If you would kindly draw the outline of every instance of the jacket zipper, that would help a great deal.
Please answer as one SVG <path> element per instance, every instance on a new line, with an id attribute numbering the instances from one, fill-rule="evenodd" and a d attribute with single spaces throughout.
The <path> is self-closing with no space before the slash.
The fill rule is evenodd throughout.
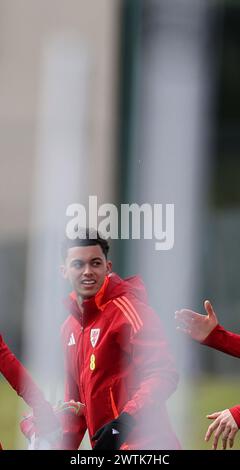
<path id="1" fill-rule="evenodd" d="M 82 335 L 81 348 L 81 361 L 80 365 L 81 369 L 80 378 L 81 391 L 84 399 L 84 404 L 85 402 L 85 396 L 83 382 L 84 364 L 84 328 L 82 325 L 81 337 Z"/>
<path id="2" fill-rule="evenodd" d="M 85 367 L 85 363 L 84 344 L 84 327 L 82 324 L 82 335 L 81 354 L 81 362 L 80 366 L 81 368 L 80 380 L 81 394 L 83 398 L 85 406 L 85 417 L 87 428 L 89 429 L 88 423 L 87 410 L 87 406 L 85 394 L 84 383 L 83 378 Z"/>
<path id="3" fill-rule="evenodd" d="M 82 346 L 81 357 L 82 361 L 81 374 L 80 380 L 82 395 L 83 393 L 84 403 L 86 408 L 85 409 L 85 419 L 90 440 L 91 440 L 90 432 L 89 428 L 88 417 L 88 408 L 86 400 L 85 389 L 84 384 L 84 380 L 83 380 L 86 367 L 88 367 L 88 364 L 85 363 L 85 357 L 86 359 L 84 344 L 84 334 L 85 330 L 84 321 L 84 313 L 83 311 L 82 318 Z"/>

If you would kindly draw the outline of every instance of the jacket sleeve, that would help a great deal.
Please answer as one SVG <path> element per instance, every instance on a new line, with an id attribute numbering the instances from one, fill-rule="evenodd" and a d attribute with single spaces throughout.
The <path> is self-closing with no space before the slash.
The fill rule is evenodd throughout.
<path id="1" fill-rule="evenodd" d="M 131 359 L 133 363 L 136 376 L 136 380 L 138 385 L 129 401 L 126 404 L 122 411 L 126 412 L 137 418 L 140 412 L 140 415 L 148 411 L 152 413 L 154 408 L 165 402 L 170 395 L 175 391 L 178 381 L 178 375 L 175 369 L 173 358 L 169 350 L 160 320 L 156 314 L 149 306 L 138 303 L 132 304 L 131 309 L 135 312 L 135 316 L 130 317 L 135 321 L 130 323 L 128 330 L 128 335 L 125 334 L 125 347 L 131 355 Z"/>
<path id="2" fill-rule="evenodd" d="M 85 417 L 84 415 L 78 416 L 72 414 L 63 416 L 62 426 L 63 432 L 62 449 L 71 450 L 78 449 L 87 428 Z M 64 354 L 65 374 L 65 387 L 64 400 L 67 401 L 73 400 L 76 401 L 80 401 L 79 389 L 77 384 L 72 376 L 68 362 L 66 350 Z"/>
<path id="3" fill-rule="evenodd" d="M 25 401 L 33 410 L 34 415 L 37 421 L 39 430 L 48 430 L 55 429 L 58 425 L 57 419 L 56 419 L 51 406 L 45 399 L 43 394 L 31 377 L 27 370 L 25 368 L 18 360 L 0 336 L 0 371 L 12 387 Z"/>
<path id="4" fill-rule="evenodd" d="M 236 357 L 240 357 L 240 335 L 231 332 L 226 330 L 220 325 L 218 324 L 212 331 L 208 336 L 202 343 L 203 344 L 223 352 Z"/>
<path id="5" fill-rule="evenodd" d="M 237 405 L 229 409 L 229 410 L 231 413 L 239 429 L 240 427 L 240 405 Z"/>

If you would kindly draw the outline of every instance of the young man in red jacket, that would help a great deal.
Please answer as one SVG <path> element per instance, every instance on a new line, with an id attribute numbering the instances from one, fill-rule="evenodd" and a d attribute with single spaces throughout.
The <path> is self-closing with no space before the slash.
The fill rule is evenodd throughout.
<path id="1" fill-rule="evenodd" d="M 109 248 L 107 241 L 96 232 L 86 229 L 86 239 L 66 240 L 63 252 L 64 263 L 62 270 L 64 278 L 69 280 L 73 288 L 67 302 L 69 315 L 62 327 L 62 339 L 64 351 L 66 375 L 65 401 L 73 400 L 83 402 L 85 406 L 83 415 L 70 422 L 66 416 L 63 432 L 64 436 L 63 449 L 78 449 L 87 428 L 94 449 L 179 449 L 179 444 L 171 427 L 165 405 L 167 399 L 176 389 L 178 378 L 167 344 L 158 315 L 150 307 L 147 302 L 145 289 L 141 279 L 137 276 L 123 280 L 118 275 L 111 272 L 112 265 L 107 256 Z"/>
<path id="2" fill-rule="evenodd" d="M 33 410 L 33 414 L 35 425 L 35 431 L 37 436 L 45 436 L 59 430 L 60 425 L 59 422 L 55 416 L 51 406 L 45 399 L 43 394 L 34 382 L 28 372 L 11 351 L 4 341 L 0 334 L 0 371 L 14 389 L 25 401 Z"/>
<path id="3" fill-rule="evenodd" d="M 207 299 L 204 304 L 207 315 L 200 314 L 188 309 L 182 309 L 174 314 L 179 324 L 178 329 L 189 335 L 193 339 L 203 344 L 233 356 L 240 357 L 240 336 L 224 329 L 219 323 L 215 312 L 210 302 Z M 233 406 L 234 407 L 213 413 L 207 416 L 209 419 L 213 419 L 214 421 L 209 427 L 205 436 L 205 440 L 208 441 L 214 431 L 213 449 L 217 449 L 219 439 L 222 435 L 222 448 L 226 450 L 228 443 L 231 448 L 233 446 L 235 437 L 237 432 L 240 427 L 240 405 Z"/>

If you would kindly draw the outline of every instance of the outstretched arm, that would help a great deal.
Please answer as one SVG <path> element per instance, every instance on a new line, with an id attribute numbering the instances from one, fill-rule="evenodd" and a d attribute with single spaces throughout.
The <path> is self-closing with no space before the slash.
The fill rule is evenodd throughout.
<path id="1" fill-rule="evenodd" d="M 207 315 L 202 315 L 191 310 L 185 309 L 175 312 L 175 317 L 178 323 L 177 329 L 188 335 L 193 339 L 203 344 L 233 356 L 240 357 L 240 335 L 231 332 L 224 329 L 219 323 L 216 315 L 210 302 L 207 299 L 204 303 Z"/>
<path id="2" fill-rule="evenodd" d="M 46 401 L 42 392 L 35 383 L 26 369 L 18 360 L 0 336 L 0 371 L 14 389 L 25 401 L 33 410 L 34 415 L 38 432 L 42 434 L 58 428 L 59 424 L 53 412 L 51 405 Z"/>
<path id="3" fill-rule="evenodd" d="M 193 339 L 199 342 L 203 342 L 207 337 L 214 329 L 218 324 L 218 320 L 210 301 L 206 300 L 204 303 L 204 305 L 207 315 L 200 314 L 188 309 L 183 309 L 175 312 L 175 317 L 179 325 L 178 325 L 177 329 L 189 335 Z"/>
<path id="4" fill-rule="evenodd" d="M 239 406 L 232 408 L 231 410 L 227 409 L 207 415 L 207 418 L 215 421 L 209 426 L 205 436 L 205 441 L 209 441 L 210 438 L 214 432 L 214 435 L 212 449 L 217 449 L 218 444 L 220 437 L 222 440 L 222 449 L 225 450 L 229 444 L 230 449 L 233 447 L 234 441 L 239 428 L 235 414 L 235 413 L 239 413 Z"/>

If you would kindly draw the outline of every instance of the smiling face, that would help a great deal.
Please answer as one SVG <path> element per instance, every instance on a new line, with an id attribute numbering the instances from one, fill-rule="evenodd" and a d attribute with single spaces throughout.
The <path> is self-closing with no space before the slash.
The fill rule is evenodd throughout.
<path id="1" fill-rule="evenodd" d="M 67 252 L 67 256 L 65 261 L 65 265 L 61 267 L 64 278 L 69 280 L 78 297 L 80 297 L 84 300 L 94 296 L 99 290 L 103 284 L 106 275 L 110 273 L 112 265 L 111 261 L 107 261 L 100 245 L 92 245 L 88 246 L 78 246 L 69 248 Z"/>

